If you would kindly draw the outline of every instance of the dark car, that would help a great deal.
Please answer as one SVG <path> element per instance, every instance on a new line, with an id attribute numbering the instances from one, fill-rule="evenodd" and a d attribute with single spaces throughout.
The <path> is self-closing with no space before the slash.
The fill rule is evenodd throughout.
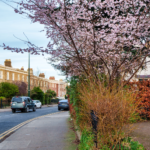
<path id="1" fill-rule="evenodd" d="M 67 99 L 63 99 L 65 100 L 60 100 L 58 103 L 58 110 L 64 109 L 69 110 L 69 104 Z"/>
<path id="2" fill-rule="evenodd" d="M 18 110 L 21 110 L 21 112 L 29 112 L 30 109 L 34 111 L 36 111 L 36 106 L 33 102 L 30 97 L 22 96 L 17 96 L 13 97 L 11 101 L 11 105 L 12 113 L 15 113 L 17 109 Z"/>

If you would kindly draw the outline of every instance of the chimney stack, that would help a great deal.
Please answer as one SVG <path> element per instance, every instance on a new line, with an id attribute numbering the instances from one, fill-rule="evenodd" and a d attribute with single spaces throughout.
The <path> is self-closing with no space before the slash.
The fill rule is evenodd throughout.
<path id="1" fill-rule="evenodd" d="M 34 75 L 33 74 L 33 70 L 34 69 L 30 68 L 30 74 Z M 29 69 L 28 67 L 27 72 Z"/>
<path id="2" fill-rule="evenodd" d="M 24 67 L 21 67 L 21 70 L 24 70 Z"/>
<path id="3" fill-rule="evenodd" d="M 50 80 L 55 80 L 55 77 L 54 76 L 50 76 L 49 79 Z"/>
<path id="4" fill-rule="evenodd" d="M 7 59 L 4 61 L 4 65 L 8 67 L 12 67 L 11 64 L 11 59 Z"/>
<path id="5" fill-rule="evenodd" d="M 45 78 L 45 74 L 44 73 L 40 73 L 39 76 L 40 77 Z"/>

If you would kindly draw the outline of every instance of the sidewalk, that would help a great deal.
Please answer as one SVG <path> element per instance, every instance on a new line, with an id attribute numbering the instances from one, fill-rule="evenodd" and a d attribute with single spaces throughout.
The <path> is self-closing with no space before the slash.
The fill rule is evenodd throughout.
<path id="1" fill-rule="evenodd" d="M 3 108 L 5 109 L 0 109 L 0 113 L 1 112 L 11 111 L 11 108 Z"/>
<path id="2" fill-rule="evenodd" d="M 4 140 L 4 141 L 0 143 L 0 150 L 64 150 L 66 146 L 66 142 L 64 142 L 66 137 L 66 132 L 67 134 L 68 128 L 67 121 L 69 117 L 70 116 L 68 111 L 64 111 L 66 112 L 61 112 L 57 113 L 47 116 L 40 118 L 31 122 L 17 130 L 17 131 Z"/>
<path id="3" fill-rule="evenodd" d="M 144 148 L 146 148 L 146 150 L 150 150 L 150 121 L 147 121 L 143 122 L 139 122 L 134 124 L 135 128 L 135 130 L 133 130 L 130 134 L 130 136 L 135 140 L 133 141 L 137 141 L 142 144 L 143 144 Z"/>

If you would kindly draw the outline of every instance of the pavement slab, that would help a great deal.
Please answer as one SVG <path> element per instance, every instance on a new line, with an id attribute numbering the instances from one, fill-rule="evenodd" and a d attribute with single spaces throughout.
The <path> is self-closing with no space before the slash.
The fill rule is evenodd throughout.
<path id="1" fill-rule="evenodd" d="M 22 127 L 14 133 L 7 138 L 1 143 L 0 144 L 0 150 L 63 150 L 63 149 L 65 146 L 65 141 L 64 143 L 66 133 L 68 132 L 67 120 L 69 117 L 70 116 L 68 111 L 64 111 L 66 112 L 61 112 L 49 115 L 50 116 L 43 117 L 33 121 Z"/>
<path id="2" fill-rule="evenodd" d="M 144 148 L 146 148 L 146 150 L 150 150 L 150 121 L 147 121 L 143 122 L 139 122 L 134 124 L 135 128 L 135 130 L 133 130 L 130 134 L 130 136 L 135 140 L 133 141 L 137 141 L 142 144 L 143 144 Z"/>

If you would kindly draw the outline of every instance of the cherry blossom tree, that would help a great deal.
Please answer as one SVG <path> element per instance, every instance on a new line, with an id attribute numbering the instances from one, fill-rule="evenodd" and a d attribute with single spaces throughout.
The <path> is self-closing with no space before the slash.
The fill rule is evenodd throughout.
<path id="1" fill-rule="evenodd" d="M 27 94 L 27 84 L 25 82 L 15 81 L 12 83 L 15 84 L 17 87 L 18 85 L 18 91 L 19 89 L 18 95 L 22 96 L 26 96 Z"/>
<path id="2" fill-rule="evenodd" d="M 30 51 L 33 54 L 46 53 L 51 55 L 49 59 L 52 64 L 57 66 L 69 75 L 81 75 L 85 73 L 87 75 L 93 75 L 97 78 L 99 74 L 103 73 L 108 76 L 110 83 L 120 75 L 125 79 L 126 76 L 130 74 L 127 83 L 136 74 L 141 67 L 145 66 L 147 62 L 146 59 L 150 54 L 149 52 L 150 48 L 150 0 L 92 0 L 94 1 L 86 0 L 24 0 L 20 2 L 16 2 L 18 5 L 18 9 L 14 8 L 15 12 L 19 14 L 25 15 L 31 19 L 33 23 L 36 22 L 45 25 L 46 36 L 50 39 L 46 49 L 37 47 L 28 40 L 26 42 L 29 48 L 23 49 L 10 47 L 3 44 L 4 49 L 22 53 Z"/>

